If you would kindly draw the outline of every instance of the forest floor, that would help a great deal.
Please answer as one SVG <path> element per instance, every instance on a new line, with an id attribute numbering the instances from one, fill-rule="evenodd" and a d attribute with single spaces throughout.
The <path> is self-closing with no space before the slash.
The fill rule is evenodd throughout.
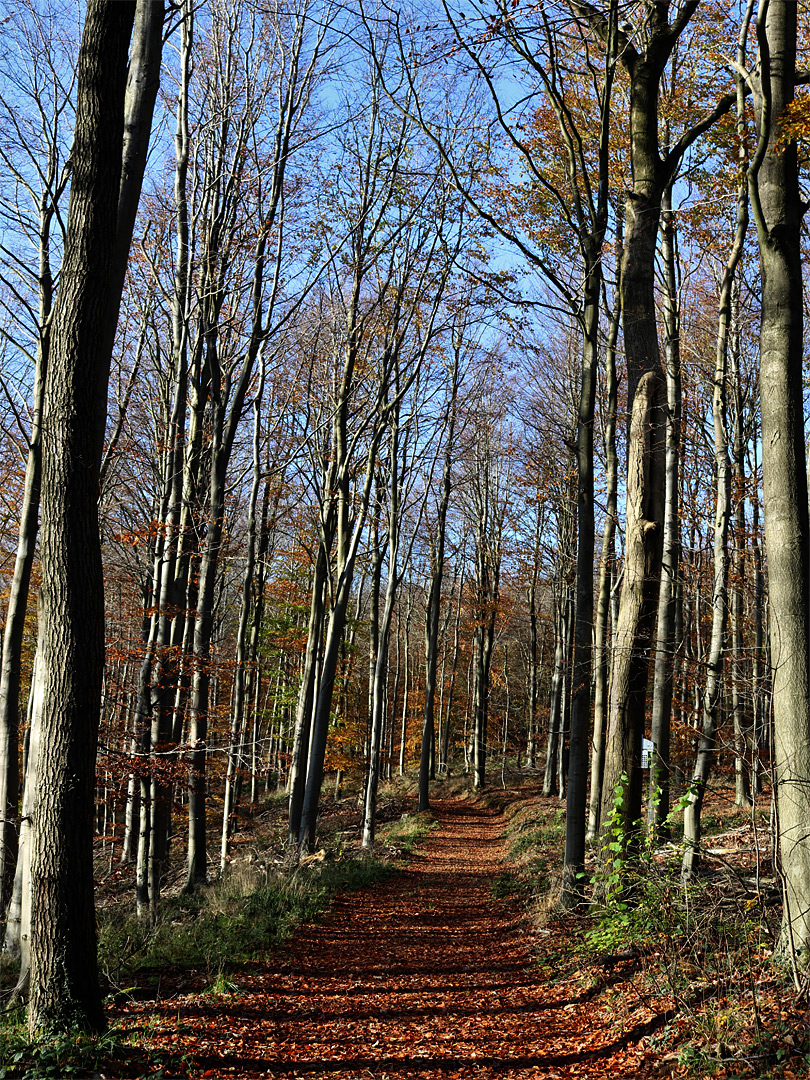
<path id="1" fill-rule="evenodd" d="M 671 1017 L 663 998 L 604 991 L 617 977 L 596 976 L 574 953 L 559 922 L 541 930 L 529 924 L 523 899 L 497 886 L 505 880 L 505 821 L 500 808 L 458 798 L 434 803 L 438 827 L 394 876 L 386 881 L 337 898 L 323 917 L 299 928 L 293 939 L 264 961 L 240 965 L 202 992 L 175 992 L 161 1000 L 132 1001 L 117 1007 L 111 1019 L 133 1042 L 133 1070 L 140 1050 L 162 1065 L 164 1077 L 330 1077 L 336 1080 L 428 1078 L 522 1078 L 660 1077 L 660 1057 L 650 1042 Z M 123 1065 L 122 1076 L 135 1074 Z"/>

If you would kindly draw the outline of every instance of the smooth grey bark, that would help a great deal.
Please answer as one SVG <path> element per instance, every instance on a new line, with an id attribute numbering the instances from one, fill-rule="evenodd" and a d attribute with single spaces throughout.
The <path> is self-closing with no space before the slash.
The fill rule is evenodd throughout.
<path id="1" fill-rule="evenodd" d="M 12 890 L 6 914 L 4 949 L 11 958 L 20 962 L 20 972 L 14 995 L 24 1000 L 28 995 L 30 967 L 31 869 L 31 856 L 33 840 L 33 826 L 38 787 L 37 781 L 41 731 L 43 675 L 42 666 L 35 654 L 28 713 L 29 726 L 27 733 L 18 853 Z"/>
<path id="2" fill-rule="evenodd" d="M 406 603 L 406 613 L 404 633 L 403 664 L 404 671 L 402 712 L 400 730 L 398 773 L 401 777 L 405 775 L 405 765 L 408 723 L 410 702 L 411 678 L 412 674 L 410 660 L 410 635 L 414 601 L 413 593 L 409 591 Z"/>
<path id="3" fill-rule="evenodd" d="M 565 672 L 568 665 L 567 647 L 569 639 L 570 585 L 567 581 L 558 586 L 555 598 L 554 625 L 555 649 L 550 695 L 549 722 L 542 793 L 546 798 L 556 793 L 561 794 L 557 779 L 560 738 L 562 734 L 565 682 Z"/>
<path id="4" fill-rule="evenodd" d="M 168 409 L 162 465 L 160 511 L 161 527 L 155 541 L 151 594 L 147 605 L 152 611 L 139 675 L 135 727 L 141 731 L 139 753 L 151 759 L 151 775 L 141 778 L 140 822 L 136 872 L 136 909 L 140 917 L 156 918 L 160 893 L 166 873 L 171 812 L 171 791 L 163 776 L 161 754 L 174 745 L 172 718 L 176 672 L 176 651 L 170 648 L 176 613 L 184 607 L 184 581 L 178 567 L 185 473 L 184 462 L 188 377 L 189 257 L 189 214 L 187 194 L 189 151 L 188 115 L 194 24 L 190 3 L 184 3 L 180 25 L 180 75 L 176 116 L 174 196 L 175 228 L 177 250 L 171 303 L 173 398 Z"/>
<path id="5" fill-rule="evenodd" d="M 131 41 L 124 108 L 124 127 L 115 244 L 110 271 L 110 293 L 105 330 L 104 348 L 112 352 L 118 322 L 121 299 L 128 265 L 131 241 L 138 209 L 148 153 L 155 105 L 160 83 L 165 9 L 165 0 L 137 0 Z M 104 419 L 106 423 L 106 393 L 104 403 Z"/>
<path id="6" fill-rule="evenodd" d="M 299 835 L 297 841 L 299 849 L 314 850 L 320 797 L 333 693 L 358 550 L 368 507 L 377 450 L 384 430 L 380 426 L 373 435 L 366 459 L 364 483 L 360 493 L 353 499 L 354 513 L 350 532 L 349 505 L 350 497 L 348 472 L 344 469 L 344 479 L 339 488 L 339 505 L 337 513 L 338 531 L 337 547 L 338 563 L 332 603 L 329 611 L 319 684 L 313 712 L 310 748 L 308 757 Z M 345 399 L 348 408 L 348 395 Z"/>
<path id="7" fill-rule="evenodd" d="M 755 491 L 752 501 L 752 555 L 754 567 L 754 625 L 755 635 L 753 665 L 753 733 L 755 752 L 755 773 L 753 779 L 755 790 L 761 781 L 760 770 L 764 773 L 765 769 L 760 763 L 759 748 L 768 746 L 770 742 L 770 718 L 767 702 L 767 672 L 769 668 L 767 656 L 766 603 L 760 521 L 759 493 Z M 752 448 L 754 457 L 753 472 L 757 473 L 756 452 L 756 440 Z"/>
<path id="8" fill-rule="evenodd" d="M 475 471 L 471 479 L 471 526 L 474 538 L 474 599 L 475 625 L 472 648 L 473 664 L 473 748 L 474 788 L 479 789 L 485 786 L 488 749 L 488 728 L 491 669 L 496 620 L 498 615 L 503 536 L 506 507 L 503 470 L 509 468 L 499 456 L 501 448 L 498 444 L 495 417 L 485 414 L 481 419 L 481 430 L 477 433 L 474 465 Z"/>
<path id="9" fill-rule="evenodd" d="M 58 204 L 70 176 L 69 164 L 60 167 L 56 139 L 57 121 L 65 104 L 54 101 L 52 127 L 42 133 L 47 149 L 47 161 L 41 170 L 42 182 L 38 204 L 37 333 L 31 420 L 23 495 L 20 510 L 17 548 L 8 599 L 0 668 L 0 908 L 5 909 L 10 897 L 18 848 L 19 816 L 19 739 L 23 636 L 39 523 L 41 464 L 41 425 L 44 390 L 46 385 L 50 327 L 55 285 L 52 264 L 52 229 L 57 216 Z M 54 100 L 59 97 L 54 87 Z"/>
<path id="10" fill-rule="evenodd" d="M 602 258 L 609 211 L 609 157 L 612 92 L 616 58 L 618 7 L 614 0 L 609 7 L 604 71 L 599 92 L 599 149 L 597 187 L 595 199 L 588 184 L 579 182 L 579 174 L 588 175 L 580 140 L 567 109 L 557 108 L 558 121 L 566 141 L 574 210 L 584 274 L 581 303 L 576 307 L 582 338 L 576 444 L 577 482 L 577 535 L 576 594 L 573 633 L 571 716 L 566 773 L 566 836 L 560 899 L 564 907 L 575 907 L 583 898 L 588 808 L 587 795 L 591 714 L 592 652 L 594 601 L 594 551 L 595 539 L 593 450 L 601 301 L 603 282 Z"/>
<path id="11" fill-rule="evenodd" d="M 19 709 L 22 637 L 38 529 L 41 467 L 41 412 L 46 381 L 54 282 L 51 266 L 50 234 L 59 199 L 71 174 L 67 166 L 57 175 L 57 156 L 52 145 L 44 174 L 43 191 L 39 207 L 39 329 L 33 400 L 33 413 L 16 557 L 7 612 L 0 677 L 0 818 L 4 824 L 0 831 L 0 904 L 6 907 L 17 848 L 18 758 Z M 162 44 L 163 0 L 139 0 L 135 15 L 124 107 L 124 127 L 115 247 L 112 261 L 104 349 L 112 351 L 133 228 L 138 206 L 159 79 Z M 106 392 L 104 402 L 106 421 Z"/>
<path id="12" fill-rule="evenodd" d="M 654 267 L 662 196 L 690 145 L 734 104 L 735 95 L 725 95 L 663 155 L 660 147 L 658 101 L 662 76 L 679 38 L 698 6 L 698 0 L 685 0 L 669 23 L 670 3 L 664 2 L 649 9 L 642 50 L 619 28 L 617 53 L 630 78 L 629 119 L 633 186 L 625 202 L 624 241 L 620 282 L 630 424 L 628 443 L 627 517 L 625 566 L 611 676 L 610 709 L 601 816 L 603 830 L 621 794 L 621 811 L 613 818 L 623 847 L 636 843 L 641 812 L 642 788 L 640 762 L 642 736 L 645 722 L 649 661 L 656 614 L 663 543 L 666 426 L 665 383 L 659 348 L 654 290 Z M 589 4 L 575 1 L 574 8 L 588 19 L 593 30 L 606 40 L 610 34 L 606 18 Z"/>
<path id="13" fill-rule="evenodd" d="M 594 710 L 592 742 L 588 829 L 587 840 L 594 842 L 599 833 L 608 708 L 609 668 L 610 653 L 609 632 L 611 621 L 611 593 L 615 563 L 615 533 L 617 517 L 618 459 L 616 444 L 616 425 L 618 406 L 618 383 L 616 369 L 616 349 L 621 315 L 618 290 L 609 326 L 605 352 L 605 416 L 604 435 L 606 503 L 597 593 L 594 638 Z"/>
<path id="14" fill-rule="evenodd" d="M 219 871 L 222 876 L 228 860 L 230 839 L 233 829 L 232 817 L 235 810 L 239 770 L 244 766 L 243 755 L 246 741 L 249 649 L 248 624 L 256 603 L 257 512 L 259 492 L 262 480 L 262 426 L 261 422 L 266 366 L 262 357 L 258 384 L 253 401 L 254 424 L 253 443 L 253 473 L 248 505 L 247 549 L 243 581 L 235 663 L 231 725 L 223 804 Z"/>
<path id="15" fill-rule="evenodd" d="M 753 88 L 761 143 L 749 169 L 752 216 L 757 226 L 762 273 L 760 397 L 761 403 L 764 512 L 769 584 L 771 665 L 773 681 L 773 720 L 779 867 L 784 887 L 781 951 L 799 968 L 806 968 L 810 949 L 810 686 L 807 675 L 810 644 L 810 534 L 803 418 L 803 313 L 801 223 L 804 206 L 800 192 L 796 143 L 783 137 L 780 120 L 794 96 L 796 63 L 797 5 L 786 0 L 773 0 L 761 7 L 757 25 L 760 64 L 759 85 Z"/>
<path id="16" fill-rule="evenodd" d="M 732 579 L 730 603 L 730 630 L 733 667 L 731 686 L 731 705 L 735 751 L 735 805 L 749 809 L 752 802 L 751 770 L 747 752 L 752 731 L 746 706 L 753 698 L 750 688 L 751 668 L 744 650 L 744 590 L 747 571 L 745 496 L 745 447 L 746 435 L 744 413 L 745 409 L 740 368 L 740 336 L 738 328 L 730 340 L 729 355 L 734 421 L 731 465 L 733 506 L 732 517 L 733 539 L 732 558 Z M 732 296 L 733 324 L 739 327 L 739 283 L 735 280 Z"/>
<path id="17" fill-rule="evenodd" d="M 371 691 L 372 707 L 367 770 L 361 829 L 363 847 L 371 847 L 375 840 L 377 795 L 381 763 L 380 759 L 385 715 L 390 631 L 401 573 L 398 565 L 402 524 L 400 510 L 402 494 L 402 472 L 400 459 L 398 415 L 394 411 L 389 436 L 388 461 L 387 539 L 388 544 L 386 588 L 382 613 L 378 626 Z"/>
<path id="18" fill-rule="evenodd" d="M 526 761 L 528 770 L 535 770 L 538 735 L 537 710 L 542 662 L 538 663 L 538 626 L 539 616 L 537 600 L 537 592 L 540 570 L 540 545 L 543 517 L 543 503 L 538 498 L 535 511 L 534 537 L 531 575 L 526 594 L 529 621 L 528 678 L 528 695 Z"/>
<path id="19" fill-rule="evenodd" d="M 453 645 L 449 683 L 443 725 L 442 761 L 445 773 L 449 773 L 449 763 L 452 708 L 454 699 L 460 649 L 460 631 L 464 584 L 463 567 L 462 572 L 457 575 L 458 592 L 454 624 Z M 461 545 L 462 551 L 465 543 Z"/>
<path id="20" fill-rule="evenodd" d="M 33 414 L 15 561 L 8 602 L 0 672 L 0 910 L 5 910 L 11 896 L 21 825 L 19 815 L 19 717 L 23 634 L 39 523 L 41 464 L 41 415 L 47 368 L 48 330 L 45 323 L 50 314 L 50 273 L 47 247 L 40 242 L 40 305 L 41 323 L 35 376 Z"/>
<path id="21" fill-rule="evenodd" d="M 627 521 L 622 595 L 614 633 L 614 654 L 610 693 L 610 724 L 608 730 L 601 816 L 603 834 L 610 823 L 613 841 L 630 843 L 637 834 L 641 805 L 641 744 L 647 685 L 647 662 L 657 595 L 656 567 L 659 559 L 660 527 L 663 509 L 664 479 L 659 468 L 661 453 L 652 443 L 660 435 L 660 377 L 657 371 L 648 371 L 641 377 L 633 399 L 628 446 Z"/>
<path id="22" fill-rule="evenodd" d="M 316 681 L 319 655 L 323 636 L 325 604 L 324 590 L 326 586 L 328 553 L 326 544 L 322 540 L 318 545 L 312 583 L 308 632 L 299 687 L 291 760 L 288 779 L 289 802 L 288 813 L 288 843 L 293 847 L 297 846 L 299 838 L 310 740 L 311 725 L 316 693 Z"/>
<path id="23" fill-rule="evenodd" d="M 712 626 L 706 667 L 707 673 L 703 701 L 702 729 L 695 766 L 684 812 L 684 853 L 681 872 L 682 879 L 687 880 L 696 872 L 699 861 L 702 805 L 716 747 L 716 736 L 723 683 L 724 650 L 728 615 L 728 574 L 729 562 L 728 535 L 731 516 L 731 464 L 729 458 L 727 397 L 729 337 L 733 329 L 733 291 L 736 272 L 743 250 L 748 223 L 747 185 L 743 182 L 738 193 L 736 233 L 720 287 L 718 329 L 712 403 L 716 491 L 713 560 Z M 743 92 L 740 86 L 740 114 L 744 105 Z"/>
<path id="24" fill-rule="evenodd" d="M 210 386 L 210 440 L 207 485 L 207 528 L 200 566 L 196 610 L 193 619 L 191 689 L 188 712 L 189 735 L 188 810 L 189 829 L 186 891 L 207 879 L 207 747 L 210 698 L 210 656 L 217 577 L 225 519 L 226 475 L 245 401 L 250 390 L 256 363 L 274 328 L 274 310 L 279 288 L 284 244 L 284 187 L 294 132 L 308 100 L 326 26 L 320 25 L 305 62 L 304 49 L 309 26 L 306 1 L 288 17 L 272 26 L 281 63 L 263 87 L 249 86 L 240 117 L 230 117 L 236 135 L 231 146 L 226 135 L 214 154 L 208 256 L 216 262 L 216 274 L 206 304 L 212 305 L 205 345 L 205 360 Z M 223 356 L 219 321 L 226 299 L 226 272 L 230 245 L 237 243 L 235 230 L 240 201 L 251 187 L 257 193 L 256 213 L 262 217 L 252 259 L 247 339 L 240 358 Z M 272 89 L 277 105 L 268 176 L 258 188 L 247 168 L 248 155 L 255 128 L 257 103 L 254 99 Z M 223 167 L 231 179 L 220 189 L 213 181 Z M 235 80 L 236 58 L 226 69 Z M 229 47 L 238 52 L 236 38 L 229 38 Z M 275 232 L 274 249 L 268 255 L 268 245 Z M 251 10 L 246 17 L 251 21 L 257 17 Z"/>
<path id="25" fill-rule="evenodd" d="M 671 210 L 672 184 L 664 192 L 662 207 L 662 234 L 661 253 L 663 284 L 663 318 L 665 333 L 665 361 L 667 414 L 665 460 L 665 496 L 661 577 L 659 586 L 651 732 L 653 748 L 650 758 L 650 772 L 647 817 L 649 826 L 658 838 L 665 839 L 670 805 L 670 736 L 675 667 L 675 619 L 680 556 L 680 469 L 681 401 L 680 308 L 676 222 Z"/>
<path id="26" fill-rule="evenodd" d="M 373 736 L 375 693 L 375 677 L 379 652 L 380 620 L 380 588 L 383 560 L 383 548 L 380 542 L 380 529 L 382 477 L 378 471 L 375 481 L 375 491 L 369 525 L 369 550 L 371 566 L 370 578 L 368 628 L 369 644 L 368 710 L 366 722 L 366 744 L 368 763 L 370 767 L 369 749 Z M 365 815 L 365 798 L 369 790 L 366 784 L 366 793 L 363 806 Z"/>

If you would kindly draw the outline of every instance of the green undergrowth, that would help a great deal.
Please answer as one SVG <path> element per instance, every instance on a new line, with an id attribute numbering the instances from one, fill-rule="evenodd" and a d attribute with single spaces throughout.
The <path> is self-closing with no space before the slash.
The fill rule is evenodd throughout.
<path id="1" fill-rule="evenodd" d="M 209 976 L 277 948 L 303 922 L 316 919 L 337 893 L 370 886 L 396 873 L 398 860 L 407 857 L 435 823 L 429 814 L 406 814 L 381 826 L 375 850 L 366 854 L 337 836 L 296 867 L 255 865 L 239 860 L 229 867 L 223 878 L 192 893 L 166 898 L 154 927 L 116 908 L 101 913 L 99 921 L 99 966 L 112 991 L 121 991 L 143 971 L 158 975 L 162 969 L 193 969 Z"/>
<path id="2" fill-rule="evenodd" d="M 308 863 L 294 871 L 274 870 L 266 872 L 237 864 L 220 880 L 193 893 L 167 898 L 153 927 L 137 919 L 134 915 L 116 910 L 105 912 L 99 920 L 99 957 L 101 970 L 112 988 L 119 989 L 138 972 L 145 969 L 182 968 L 216 970 L 224 964 L 239 964 L 276 947 L 288 937 L 299 923 L 316 918 L 336 892 L 358 888 L 375 883 L 393 872 L 393 866 L 374 856 Z"/>
<path id="3" fill-rule="evenodd" d="M 493 894 L 496 898 L 511 895 L 521 895 L 542 921 L 542 913 L 548 908 L 551 897 L 559 886 L 559 875 L 565 840 L 564 809 L 557 799 L 532 796 L 507 801 L 503 807 L 506 824 L 505 834 L 508 862 L 508 866 L 493 882 Z"/>
<path id="4" fill-rule="evenodd" d="M 127 1036 L 114 1025 L 98 1036 L 77 1028 L 54 1031 L 45 1030 L 33 1041 L 27 1035 L 22 1007 L 16 1007 L 4 1014 L 0 1026 L 0 1080 L 58 1080 L 62 1078 L 80 1078 L 103 1075 L 109 1063 L 129 1052 Z M 160 1076 L 159 1064 L 149 1062 L 149 1076 Z"/>
<path id="5" fill-rule="evenodd" d="M 772 866 L 767 797 L 758 799 L 757 813 L 734 806 L 734 789 L 720 783 L 709 790 L 702 819 L 704 854 L 698 873 L 687 887 L 681 880 L 683 810 L 676 808 L 670 822 L 670 840 L 658 846 L 643 841 L 639 854 L 625 858 L 619 875 L 600 870 L 596 849 L 591 849 L 582 885 L 587 902 L 575 911 L 562 911 L 559 902 L 566 813 L 558 800 L 526 795 L 504 807 L 507 864 L 491 886 L 494 898 L 516 897 L 524 901 L 538 930 L 537 968 L 548 981 L 578 982 L 590 999 L 609 1010 L 615 1025 L 633 1027 L 639 1007 L 667 1020 L 653 1023 L 644 1041 L 656 1056 L 659 1075 L 677 1077 L 722 1077 L 726 1080 L 783 1080 L 810 1075 L 810 1004 L 796 995 L 788 964 L 778 960 L 782 894 Z"/>

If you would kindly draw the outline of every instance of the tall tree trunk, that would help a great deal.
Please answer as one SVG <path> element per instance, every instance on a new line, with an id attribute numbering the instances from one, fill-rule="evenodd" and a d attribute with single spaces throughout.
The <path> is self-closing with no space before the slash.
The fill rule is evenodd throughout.
<path id="1" fill-rule="evenodd" d="M 319 542 L 314 570 L 310 606 L 309 627 L 299 689 L 290 768 L 288 778 L 289 802 L 288 827 L 288 841 L 293 846 L 297 846 L 299 839 L 310 739 L 312 717 L 316 698 L 318 663 L 323 633 L 325 597 L 324 590 L 326 582 L 328 554 L 323 543 Z"/>
<path id="2" fill-rule="evenodd" d="M 632 843 L 637 833 L 641 810 L 642 781 L 641 752 L 648 674 L 648 661 L 658 589 L 655 569 L 659 565 L 664 486 L 660 459 L 662 455 L 653 442 L 660 437 L 661 381 L 659 373 L 650 370 L 640 379 L 633 401 L 628 446 L 627 521 L 625 548 L 624 577 L 619 612 L 614 634 L 614 652 L 610 697 L 610 725 L 608 730 L 601 816 L 601 826 L 618 830 L 622 843 Z"/>
<path id="3" fill-rule="evenodd" d="M 594 640 L 594 714 L 591 761 L 591 783 L 589 803 L 588 840 L 595 841 L 599 831 L 608 711 L 609 631 L 611 620 L 611 591 L 615 566 L 615 533 L 617 513 L 618 461 L 616 446 L 616 422 L 618 407 L 618 383 L 616 371 L 616 350 L 620 319 L 619 295 L 617 290 L 614 308 L 609 327 L 605 358 L 605 380 L 606 408 L 604 439 L 606 468 L 606 502 L 599 570 Z"/>
<path id="4" fill-rule="evenodd" d="M 7 610 L 0 674 L 0 910 L 5 911 L 11 895 L 18 849 L 19 815 L 19 712 L 23 634 L 38 530 L 41 468 L 41 416 L 47 364 L 47 331 L 43 329 L 40 335 L 35 379 L 33 415 L 18 538 L 18 544 Z"/>
<path id="5" fill-rule="evenodd" d="M 568 583 L 562 583 L 562 595 L 556 600 L 554 622 L 555 648 L 550 697 L 549 720 L 544 777 L 542 792 L 543 796 L 548 797 L 557 792 L 556 770 L 562 723 L 567 644 L 568 638 Z"/>
<path id="6" fill-rule="evenodd" d="M 601 235 L 592 241 L 586 271 L 582 318 L 583 339 L 577 429 L 577 529 L 576 594 L 573 636 L 571 719 L 568 756 L 566 800 L 566 835 L 561 892 L 561 901 L 564 907 L 574 907 L 582 899 L 587 825 L 587 795 L 591 701 L 594 553 L 595 532 L 594 513 L 593 431 L 597 376 L 599 318 L 601 302 Z"/>
<path id="7" fill-rule="evenodd" d="M 810 686 L 808 682 L 808 651 L 810 647 L 810 538 L 803 417 L 803 307 L 801 245 L 802 200 L 799 186 L 796 143 L 782 137 L 779 120 L 794 97 L 797 5 L 786 0 L 771 0 L 759 21 L 761 85 L 755 99 L 763 142 L 768 139 L 764 155 L 755 157 L 751 172 L 751 202 L 758 233 L 762 272 L 760 393 L 761 403 L 765 535 L 769 577 L 771 662 L 773 681 L 774 754 L 777 795 L 779 862 L 785 890 L 782 950 L 804 968 L 810 953 L 810 766 Z"/>
<path id="8" fill-rule="evenodd" d="M 661 256 L 663 265 L 667 416 L 665 462 L 665 497 L 662 569 L 659 589 L 651 734 L 653 748 L 650 760 L 650 792 L 647 811 L 648 823 L 658 837 L 664 838 L 670 806 L 670 739 L 675 660 L 675 613 L 680 554 L 680 514 L 679 509 L 680 481 L 681 387 L 680 331 L 680 307 L 676 224 L 671 208 L 672 184 L 665 191 L 663 203 Z"/>
<path id="9" fill-rule="evenodd" d="M 247 717 L 246 703 L 249 691 L 247 666 L 249 653 L 248 622 L 256 603 L 257 506 L 262 477 L 261 432 L 261 416 L 265 377 L 265 363 L 262 357 L 258 386 L 254 397 L 253 474 L 248 509 L 247 550 L 243 583 L 239 624 L 237 630 L 237 646 L 235 662 L 231 728 L 223 806 L 220 859 L 220 874 L 224 873 L 229 851 L 229 842 L 233 827 L 232 818 L 235 808 L 238 772 L 243 766 Z"/>
<path id="10" fill-rule="evenodd" d="M 450 496 L 456 415 L 456 406 L 459 384 L 459 360 L 460 342 L 456 341 L 454 359 L 451 375 L 451 395 L 447 410 L 447 427 L 440 502 L 437 510 L 435 547 L 431 550 L 431 578 L 425 620 L 425 649 L 426 665 L 424 717 L 420 758 L 418 802 L 418 810 L 426 810 L 429 806 L 430 763 L 435 744 L 435 724 L 434 720 L 439 643 L 439 634 L 445 554 L 446 522 Z"/>
<path id="11" fill-rule="evenodd" d="M 716 501 L 714 531 L 714 571 L 712 623 L 703 706 L 702 728 L 694 772 L 684 813 L 684 852 L 681 877 L 687 881 L 698 867 L 701 833 L 701 812 L 707 783 L 716 746 L 717 716 L 721 703 L 726 626 L 728 617 L 728 534 L 731 515 L 731 471 L 728 442 L 727 397 L 729 338 L 734 331 L 734 290 L 737 267 L 742 256 L 749 221 L 747 184 L 744 180 L 738 189 L 736 232 L 721 283 L 719 302 L 719 316 L 712 403 L 716 488 Z M 745 165 L 744 132 L 744 88 L 739 74 L 737 110 L 741 165 Z M 738 46 L 738 65 L 744 70 L 746 41 L 749 22 L 746 18 Z"/>
<path id="12" fill-rule="evenodd" d="M 405 624 L 403 657 L 404 667 L 404 680 L 402 714 L 400 734 L 398 772 L 400 776 L 405 776 L 405 770 L 408 720 L 409 716 L 411 681 L 410 648 L 410 633 L 413 609 L 413 594 L 409 591 L 406 606 L 406 617 Z"/>
<path id="13" fill-rule="evenodd" d="M 732 580 L 730 607 L 731 639 L 733 663 L 732 682 L 732 713 L 735 749 L 735 804 L 744 808 L 750 808 L 752 795 L 751 772 L 747 753 L 751 730 L 746 701 L 751 702 L 753 698 L 750 688 L 751 668 L 744 651 L 744 589 L 746 574 L 745 454 L 744 399 L 740 372 L 739 283 L 735 280 L 732 296 L 732 318 L 735 331 L 730 341 L 729 358 L 733 393 L 734 427 L 731 470 L 732 468 L 733 525 Z"/>
<path id="14" fill-rule="evenodd" d="M 624 242 L 620 284 L 625 351 L 627 359 L 629 428 L 628 441 L 627 517 L 625 567 L 611 678 L 610 715 L 601 815 L 603 829 L 621 795 L 621 810 L 615 823 L 621 834 L 621 847 L 635 842 L 641 813 L 641 743 L 644 730 L 649 663 L 656 614 L 663 544 L 666 425 L 666 388 L 659 349 L 654 289 L 654 268 L 662 194 L 675 175 L 686 150 L 703 131 L 733 104 L 734 98 L 727 95 L 662 156 L 659 141 L 659 96 L 661 79 L 672 52 L 698 5 L 698 0 L 684 0 L 670 25 L 668 2 L 650 8 L 645 26 L 643 51 L 639 51 L 622 28 L 618 33 L 618 54 L 630 77 L 630 127 L 632 186 L 625 203 Z M 584 9 L 595 31 L 606 38 L 606 23 L 589 8 Z"/>
<path id="15" fill-rule="evenodd" d="M 27 1026 L 33 1036 L 46 1026 L 102 1028 L 104 1022 L 96 960 L 96 934 L 93 888 L 92 827 L 96 748 L 105 647 L 103 577 L 98 519 L 98 489 L 111 352 L 105 345 L 105 317 L 111 306 L 110 280 L 113 266 L 122 160 L 127 60 L 136 4 L 89 0 L 80 53 L 73 159 L 74 164 L 64 257 L 55 305 L 43 413 L 42 514 L 42 662 L 44 673 L 41 749 L 32 872 L 31 993 Z"/>

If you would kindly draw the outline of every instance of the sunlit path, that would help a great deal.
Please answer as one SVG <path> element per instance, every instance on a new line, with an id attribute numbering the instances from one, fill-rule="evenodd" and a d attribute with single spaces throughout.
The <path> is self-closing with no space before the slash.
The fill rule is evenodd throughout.
<path id="1" fill-rule="evenodd" d="M 617 1030 L 575 977 L 549 983 L 539 972 L 533 957 L 546 938 L 534 942 L 518 902 L 493 898 L 492 883 L 502 867 L 502 818 L 497 812 L 455 800 L 436 804 L 439 827 L 402 872 L 384 884 L 339 898 L 321 922 L 307 925 L 271 964 L 244 968 L 232 976 L 238 992 L 221 998 L 191 996 L 139 1007 L 129 1018 L 135 1024 L 150 1016 L 149 1040 L 177 1054 L 177 1075 L 253 1077 L 445 1077 L 560 1078 L 597 1076 L 636 1077 L 647 1075 L 646 1054 L 635 1045 L 644 1032 L 643 1022 L 633 1031 Z"/>

